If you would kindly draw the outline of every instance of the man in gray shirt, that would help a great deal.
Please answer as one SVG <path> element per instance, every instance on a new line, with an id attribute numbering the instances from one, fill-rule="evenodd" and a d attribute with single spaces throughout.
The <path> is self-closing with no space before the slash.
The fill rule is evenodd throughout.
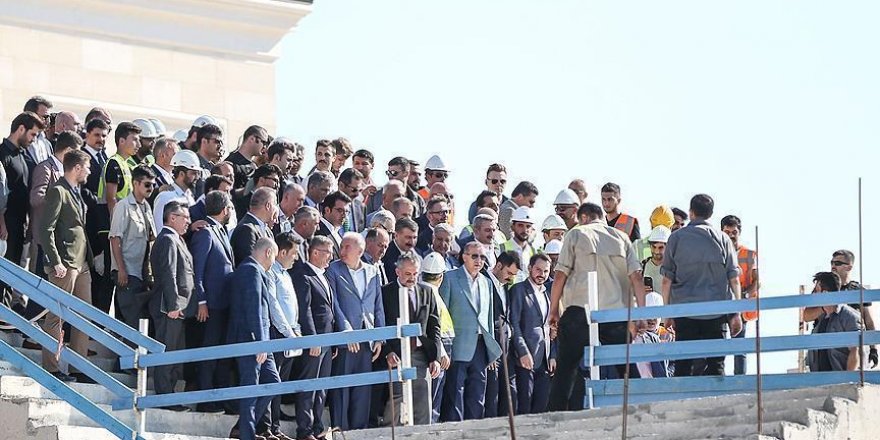
<path id="1" fill-rule="evenodd" d="M 665 304 L 673 304 L 740 299 L 741 291 L 737 253 L 729 237 L 712 227 L 707 221 L 713 215 L 714 201 L 709 195 L 697 194 L 690 201 L 690 215 L 693 220 L 685 227 L 674 232 L 668 240 L 661 269 L 663 278 L 661 287 Z M 674 325 L 677 341 L 723 339 L 728 315 L 712 315 L 686 318 L 676 318 L 674 324 L 667 320 L 667 327 Z M 675 362 L 675 376 L 724 375 L 724 357 L 705 358 L 705 365 L 692 359 L 679 360 Z M 730 317 L 731 334 L 736 335 L 741 329 L 741 322 L 737 313 Z M 698 364 L 702 368 L 693 368 Z"/>
<path id="2" fill-rule="evenodd" d="M 825 333 L 858 331 L 861 327 L 861 320 L 858 312 L 847 304 L 819 307 L 808 307 L 804 309 L 804 321 L 815 320 L 813 334 Z M 855 371 L 858 367 L 859 355 L 857 346 L 807 351 L 807 363 L 811 372 L 824 371 Z M 841 281 L 837 274 L 832 272 L 818 272 L 813 279 L 815 284 L 813 293 L 828 292 L 841 291 Z"/>

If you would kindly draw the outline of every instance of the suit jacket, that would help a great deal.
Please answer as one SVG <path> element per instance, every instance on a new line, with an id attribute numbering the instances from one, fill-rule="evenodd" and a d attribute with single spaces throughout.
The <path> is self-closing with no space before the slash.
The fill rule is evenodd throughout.
<path id="1" fill-rule="evenodd" d="M 103 174 L 103 166 L 100 164 L 98 159 L 89 152 L 90 158 L 90 173 L 84 186 L 89 189 L 92 193 L 97 194 L 98 192 L 98 188 L 101 177 Z M 84 151 L 86 149 L 83 147 Z M 106 154 L 106 151 L 103 152 Z"/>
<path id="2" fill-rule="evenodd" d="M 422 334 L 418 338 L 429 362 L 437 361 L 442 350 L 442 342 L 440 334 L 439 313 L 437 305 L 432 289 L 424 284 L 419 283 L 414 287 L 416 291 L 416 302 L 414 306 L 410 301 L 410 311 L 409 322 L 421 324 Z M 400 316 L 399 297 L 401 285 L 396 281 L 382 286 L 382 295 L 384 306 L 386 322 L 390 324 L 395 324 Z M 390 339 L 383 348 L 383 353 L 379 360 L 384 361 L 389 353 L 393 352 L 401 357 L 401 348 L 400 339 Z"/>
<path id="3" fill-rule="evenodd" d="M 501 347 L 494 338 L 493 303 L 493 294 L 491 288 L 491 281 L 482 274 L 478 274 L 480 289 L 479 309 L 472 297 L 467 273 L 463 267 L 446 273 L 440 286 L 439 291 L 441 298 L 446 305 L 454 324 L 455 336 L 452 353 L 453 361 L 471 362 L 477 345 L 477 338 L 482 338 L 487 348 L 488 360 L 492 362 L 501 356 Z"/>
<path id="4" fill-rule="evenodd" d="M 52 185 L 47 191 L 44 210 L 44 227 L 37 231 L 39 240 L 42 244 L 50 267 L 59 264 L 63 264 L 68 268 L 83 270 L 87 268 L 93 257 L 89 243 L 86 236 L 85 225 L 87 208 L 78 191 L 72 188 L 66 180 L 62 179 Z"/>
<path id="5" fill-rule="evenodd" d="M 232 274 L 229 285 L 230 306 L 235 312 L 230 314 L 229 329 L 227 335 L 227 343 L 262 341 L 270 340 L 270 320 L 266 296 L 271 282 L 266 270 L 252 257 L 248 257 Z"/>
<path id="6" fill-rule="evenodd" d="M 258 239 L 263 237 L 272 238 L 272 233 L 268 226 L 264 227 L 260 225 L 258 219 L 248 212 L 239 222 L 236 226 L 231 237 L 231 244 L 233 252 L 233 260 L 236 267 L 249 257 Z"/>
<path id="7" fill-rule="evenodd" d="M 319 221 L 318 228 L 314 234 L 330 238 L 333 244 L 333 258 L 334 260 L 339 258 L 339 253 L 341 244 L 324 221 Z"/>
<path id="8" fill-rule="evenodd" d="M 354 223 L 352 226 L 352 230 L 356 232 L 360 232 L 366 229 L 366 209 L 362 198 L 359 197 L 352 200 L 351 206 L 350 206 Z"/>
<path id="9" fill-rule="evenodd" d="M 397 281 L 396 268 L 397 261 L 401 255 L 401 251 L 395 242 L 392 239 L 382 259 L 382 264 L 385 271 L 386 279 L 390 283 Z"/>
<path id="10" fill-rule="evenodd" d="M 194 274 L 192 256 L 184 244 L 183 239 L 175 232 L 167 228 L 162 228 L 153 246 L 150 256 L 150 261 L 154 277 L 154 286 L 150 306 L 151 312 L 155 315 L 178 310 L 184 311 L 187 316 L 192 316 L 193 312 L 189 306 L 194 289 Z"/>
<path id="11" fill-rule="evenodd" d="M 494 278 L 489 276 L 486 271 L 482 273 L 490 280 L 490 287 L 493 297 L 493 320 L 495 328 L 495 340 L 503 347 L 509 347 L 512 334 L 509 317 L 510 305 L 510 293 L 507 286 L 495 282 Z"/>
<path id="12" fill-rule="evenodd" d="M 307 264 L 303 264 L 295 268 L 292 278 L 297 297 L 299 309 L 299 321 L 303 336 L 318 334 L 330 333 L 334 331 L 333 326 L 334 317 L 332 292 L 328 292 L 311 266 Z"/>
<path id="13" fill-rule="evenodd" d="M 555 344 L 551 342 L 549 334 L 549 312 L 550 302 L 549 291 L 545 290 L 542 295 L 547 306 L 543 313 L 539 305 L 537 295 L 530 282 L 528 280 L 515 284 L 510 290 L 510 321 L 513 333 L 512 346 L 517 358 L 521 357 L 528 353 L 532 355 L 535 370 L 542 366 L 544 362 L 555 357 Z"/>
<path id="14" fill-rule="evenodd" d="M 428 224 L 423 229 L 420 225 L 419 229 L 417 241 L 415 248 L 417 252 L 421 255 L 423 255 L 430 252 L 433 242 L 433 231 Z"/>
<path id="15" fill-rule="evenodd" d="M 193 233 L 190 240 L 190 246 L 193 258 L 194 272 L 195 295 L 198 302 L 206 301 L 209 309 L 226 309 L 230 302 L 224 291 L 226 285 L 225 280 L 227 275 L 233 272 L 233 255 L 231 246 L 220 224 L 209 218 L 209 226 Z"/>
<path id="16" fill-rule="evenodd" d="M 333 296 L 335 331 L 344 331 L 377 328 L 385 326 L 385 316 L 382 298 L 381 281 L 376 267 L 365 263 L 362 265 L 366 276 L 365 290 L 362 299 L 358 293 L 355 284 L 347 265 L 342 260 L 336 260 L 329 265 L 326 273 Z"/>
<path id="17" fill-rule="evenodd" d="M 206 220 L 207 216 L 205 204 L 205 200 L 202 198 L 189 208 L 190 217 L 192 222 L 195 222 L 201 220 Z"/>
<path id="18" fill-rule="evenodd" d="M 509 199 L 501 204 L 499 208 L 498 223 L 498 230 L 502 232 L 508 240 L 512 238 L 512 229 L 511 231 L 512 223 L 511 219 L 513 213 L 518 207 L 512 199 Z"/>
<path id="19" fill-rule="evenodd" d="M 30 190 L 29 198 L 31 211 L 30 212 L 30 226 L 32 231 L 40 231 L 42 227 L 43 214 L 46 196 L 49 188 L 56 182 L 63 177 L 63 170 L 57 168 L 54 160 L 50 158 L 37 165 L 31 175 Z M 38 244 L 41 244 L 39 240 L 39 234 L 34 234 Z"/>

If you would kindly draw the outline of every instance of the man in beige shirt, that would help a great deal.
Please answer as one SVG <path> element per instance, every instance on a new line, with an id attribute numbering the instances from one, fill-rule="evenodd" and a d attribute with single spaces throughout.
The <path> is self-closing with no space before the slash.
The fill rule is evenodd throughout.
<path id="1" fill-rule="evenodd" d="M 586 320 L 585 307 L 589 307 L 588 282 L 588 272 L 598 272 L 598 309 L 624 308 L 628 306 L 630 296 L 635 295 L 639 307 L 644 306 L 645 292 L 642 283 L 640 267 L 628 235 L 606 224 L 602 207 L 592 203 L 586 203 L 581 209 L 586 212 L 588 223 L 574 228 L 565 235 L 562 249 L 557 263 L 551 292 L 550 325 L 555 330 L 558 346 L 557 370 L 551 383 L 549 410 L 554 411 L 571 410 L 569 403 L 576 377 L 577 367 L 583 356 L 584 348 L 589 342 L 589 327 Z M 599 339 L 602 344 L 626 344 L 628 334 L 626 322 L 605 323 L 599 326 Z M 621 378 L 624 374 L 625 366 L 621 365 L 616 367 Z M 631 377 L 638 377 L 638 371 L 633 369 L 629 372 Z"/>

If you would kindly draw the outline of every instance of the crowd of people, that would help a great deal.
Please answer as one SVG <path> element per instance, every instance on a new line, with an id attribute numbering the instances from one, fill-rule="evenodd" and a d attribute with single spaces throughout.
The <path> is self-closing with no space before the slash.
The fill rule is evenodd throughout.
<path id="1" fill-rule="evenodd" d="M 463 210 L 445 181 L 452 170 L 437 154 L 424 163 L 398 156 L 387 162 L 386 183 L 379 184 L 374 153 L 342 138 L 318 141 L 314 151 L 315 167 L 305 172 L 305 147 L 256 125 L 246 128 L 234 150 L 226 156 L 226 133 L 210 115 L 195 119 L 190 129 L 168 134 L 160 120 L 144 119 L 115 123 L 107 110 L 95 107 L 83 119 L 71 111 L 53 112 L 52 102 L 38 96 L 28 100 L 0 147 L 0 233 L 5 257 L 136 329 L 140 319 L 150 319 L 151 334 L 170 350 L 376 328 L 397 323 L 405 303 L 410 322 L 421 324 L 422 336 L 410 339 L 410 362 L 419 373 L 412 386 L 414 423 L 423 424 L 507 415 L 583 408 L 586 371 L 580 361 L 590 336 L 584 306 L 589 303 L 587 273 L 597 272 L 599 309 L 733 299 L 758 295 L 757 254 L 740 243 L 741 219 L 726 215 L 718 228 L 709 223 L 715 202 L 705 193 L 694 196 L 687 211 L 663 205 L 651 212 L 649 235 L 642 237 L 637 217 L 620 211 L 621 188 L 612 182 L 601 186 L 601 204 L 589 203 L 587 186 L 579 178 L 554 196 L 555 213 L 539 222 L 532 210 L 540 191 L 531 181 L 518 182 L 507 197 L 507 169 L 499 163 L 488 165 L 484 190 Z M 240 414 L 231 436 L 244 439 L 312 439 L 325 437 L 324 410 L 328 405 L 331 425 L 344 430 L 383 426 L 402 411 L 400 383 L 390 392 L 387 385 L 363 386 L 197 405 L 196 411 Z M 181 379 L 189 391 L 346 375 L 399 367 L 404 351 L 395 339 L 159 367 L 152 370 L 156 394 L 172 393 Z M 599 339 L 603 345 L 742 337 L 755 313 L 600 324 Z M 602 371 L 603 377 L 657 377 L 725 374 L 723 357 L 617 366 Z M 858 313 L 845 305 L 805 310 L 805 319 L 816 320 L 816 331 L 846 331 L 861 325 Z M 7 287 L 2 302 L 63 340 L 61 319 Z M 848 278 L 855 256 L 847 250 L 834 253 L 831 272 L 816 274 L 816 292 L 861 288 Z M 811 358 L 816 370 L 855 368 L 856 349 L 819 350 Z M 43 349 L 43 367 L 62 381 L 92 381 L 78 371 L 61 372 L 54 352 Z M 71 328 L 68 347 L 87 357 L 90 338 Z M 296 420 L 293 438 L 280 432 L 280 420 Z M 745 356 L 735 358 L 736 374 L 745 374 Z M 456 232 L 454 217 L 467 215 L 467 226 Z M 281 401 L 294 404 L 295 414 L 284 414 Z"/>

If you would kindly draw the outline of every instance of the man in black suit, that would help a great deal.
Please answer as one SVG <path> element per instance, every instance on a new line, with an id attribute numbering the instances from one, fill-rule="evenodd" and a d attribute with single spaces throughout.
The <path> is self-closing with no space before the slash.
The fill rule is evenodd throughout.
<path id="1" fill-rule="evenodd" d="M 333 243 L 333 258 L 338 260 L 341 243 L 341 238 L 344 234 L 343 227 L 343 223 L 350 213 L 351 198 L 341 192 L 337 191 L 326 196 L 321 204 L 321 211 L 322 217 L 316 235 L 324 236 L 330 238 Z"/>
<path id="2" fill-rule="evenodd" d="M 333 243 L 329 238 L 317 235 L 310 241 L 308 259 L 303 265 L 294 267 L 293 281 L 299 308 L 299 322 L 303 336 L 329 333 L 333 333 L 333 297 L 329 283 L 325 275 L 325 271 L 331 260 Z M 312 440 L 323 433 L 324 427 L 321 419 L 323 413 L 326 390 L 311 392 L 296 393 L 296 408 L 297 438 Z M 328 347 L 313 347 L 295 360 L 290 380 L 304 380 L 330 376 L 331 358 Z"/>
<path id="3" fill-rule="evenodd" d="M 492 283 L 490 287 L 494 294 L 493 311 L 495 339 L 505 352 L 509 353 L 509 348 L 512 332 L 509 322 L 510 295 L 507 287 L 514 279 L 521 269 L 519 255 L 512 250 L 498 255 L 495 265 L 486 271 Z M 508 359 L 509 372 L 507 388 L 503 386 L 505 378 L 503 367 L 500 362 L 504 361 L 503 357 L 496 363 L 496 367 L 487 371 L 487 382 L 485 402 L 485 417 L 507 416 L 508 410 L 507 393 L 510 391 L 514 412 L 517 408 L 517 385 L 512 363 Z"/>
<path id="4" fill-rule="evenodd" d="M 184 317 L 193 315 L 190 305 L 190 299 L 194 290 L 193 269 L 192 257 L 183 240 L 183 235 L 188 229 L 190 222 L 188 207 L 179 201 L 175 200 L 166 204 L 163 211 L 164 226 L 157 238 L 151 252 L 150 259 L 154 275 L 154 287 L 150 305 L 150 311 L 156 326 L 156 339 L 166 345 L 166 352 L 184 348 Z M 177 380 L 182 377 L 183 365 L 157 366 L 154 371 L 154 386 L 156 394 L 172 393 Z M 188 411 L 186 407 L 178 405 L 167 408 L 176 411 Z"/>
<path id="5" fill-rule="evenodd" d="M 273 238 L 272 230 L 273 220 L 277 210 L 277 196 L 275 190 L 266 187 L 255 190 L 251 197 L 247 214 L 242 217 L 232 234 L 231 241 L 236 268 L 243 261 L 250 257 L 253 247 L 259 238 Z"/>
<path id="6" fill-rule="evenodd" d="M 443 196 L 434 196 L 427 203 L 426 212 L 424 216 L 427 221 L 424 225 L 419 224 L 419 231 L 416 248 L 421 256 L 429 252 L 434 238 L 434 229 L 438 224 L 447 223 L 450 211 L 447 199 Z"/>
<path id="7" fill-rule="evenodd" d="M 418 379 L 412 382 L 413 416 L 414 424 L 428 424 L 431 420 L 431 408 L 426 404 L 431 391 L 426 381 L 426 376 L 436 379 L 440 373 L 439 355 L 443 353 L 441 340 L 438 308 L 432 289 L 428 286 L 417 282 L 421 264 L 414 254 L 404 254 L 398 260 L 396 267 L 397 280 L 382 287 L 384 311 L 387 323 L 395 323 L 400 316 L 401 295 L 406 295 L 407 305 L 409 312 L 409 323 L 419 323 L 422 329 L 422 336 L 411 340 L 411 365 L 417 369 Z M 402 355 L 400 339 L 391 339 L 384 345 L 382 357 L 393 367 L 397 366 Z M 390 403 L 396 406 L 396 414 L 402 414 L 399 410 L 401 401 L 400 383 L 395 383 L 395 400 Z M 390 413 L 386 413 L 386 420 L 390 420 Z"/>
<path id="8" fill-rule="evenodd" d="M 413 253 L 415 256 L 415 246 L 417 241 L 418 231 L 418 227 L 412 219 L 406 218 L 402 218 L 395 223 L 395 236 L 382 259 L 382 262 L 385 269 L 386 276 L 389 282 L 394 282 L 397 278 L 395 270 L 398 258 L 405 253 Z"/>

